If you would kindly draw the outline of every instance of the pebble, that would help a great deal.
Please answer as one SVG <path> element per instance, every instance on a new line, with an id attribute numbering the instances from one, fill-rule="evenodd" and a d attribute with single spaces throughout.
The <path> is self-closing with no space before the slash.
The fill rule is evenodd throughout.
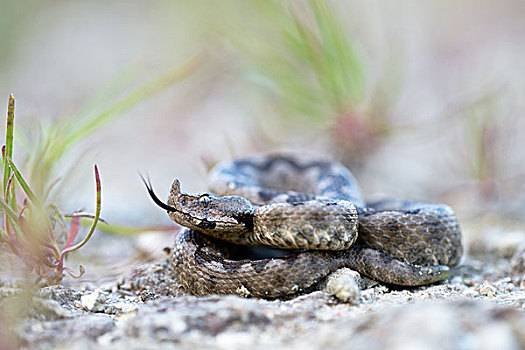
<path id="1" fill-rule="evenodd" d="M 87 311 L 98 312 L 104 311 L 104 304 L 106 300 L 106 296 L 100 289 L 96 289 L 93 293 L 87 294 L 82 296 L 80 304 L 83 309 Z"/>
<path id="2" fill-rule="evenodd" d="M 474 297 L 480 294 L 475 290 L 470 288 L 469 289 L 465 289 L 462 293 L 462 295 L 469 297 Z"/>
<path id="3" fill-rule="evenodd" d="M 357 272 L 347 268 L 341 268 L 328 277 L 324 291 L 329 294 L 333 295 L 342 302 L 348 303 L 356 305 L 359 304 L 360 294 L 359 284 L 360 274 Z"/>
<path id="4" fill-rule="evenodd" d="M 140 293 L 140 297 L 139 295 L 141 301 L 145 302 L 149 300 L 153 300 L 157 298 L 157 296 L 155 292 L 153 290 L 149 289 L 145 289 Z"/>
<path id="5" fill-rule="evenodd" d="M 494 297 L 496 296 L 497 288 L 492 285 L 486 282 L 485 282 L 477 288 L 478 292 L 482 295 L 490 297 Z"/>

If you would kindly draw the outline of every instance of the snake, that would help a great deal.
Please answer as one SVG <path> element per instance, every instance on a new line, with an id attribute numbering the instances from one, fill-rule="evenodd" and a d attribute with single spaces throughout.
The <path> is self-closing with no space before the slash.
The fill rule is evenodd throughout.
<path id="1" fill-rule="evenodd" d="M 166 204 L 158 199 L 150 182 L 144 181 L 150 196 L 157 205 L 166 210 L 171 219 L 185 228 L 178 234 L 169 261 L 184 292 L 199 296 L 214 294 L 234 294 L 269 299 L 288 298 L 314 290 L 331 274 L 343 267 L 350 268 L 371 279 L 387 285 L 406 287 L 422 286 L 445 280 L 450 277 L 450 268 L 459 264 L 463 251 L 460 225 L 453 210 L 449 205 L 398 199 L 364 202 L 356 179 L 346 167 L 336 162 L 295 155 L 272 154 L 235 159 L 218 163 L 209 171 L 209 192 L 187 193 L 181 191 L 180 180 L 174 179 Z"/>

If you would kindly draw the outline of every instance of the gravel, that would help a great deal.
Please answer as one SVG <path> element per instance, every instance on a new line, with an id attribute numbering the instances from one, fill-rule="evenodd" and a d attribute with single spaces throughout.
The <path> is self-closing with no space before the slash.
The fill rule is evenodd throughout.
<path id="1" fill-rule="evenodd" d="M 0 313 L 7 316 L 0 318 L 0 348 L 12 346 L 35 349 L 61 348 L 122 349 L 151 349 L 169 347 L 200 349 L 252 349 L 283 348 L 298 349 L 311 348 L 334 349 L 340 348 L 395 349 L 525 349 L 525 284 L 524 279 L 525 233 L 512 232 L 509 239 L 513 244 L 505 244 L 507 239 L 500 231 L 500 240 L 494 240 L 494 232 L 487 230 L 472 241 L 462 265 L 452 270 L 452 277 L 444 283 L 419 288 L 394 289 L 360 277 L 356 272 L 346 269 L 327 282 L 323 290 L 285 301 L 270 301 L 234 296 L 219 296 L 197 297 L 185 295 L 177 287 L 171 270 L 165 258 L 155 263 L 138 266 L 134 272 L 115 279 L 113 283 L 93 283 L 46 287 L 30 293 L 19 284 L 4 278 L 0 281 Z"/>

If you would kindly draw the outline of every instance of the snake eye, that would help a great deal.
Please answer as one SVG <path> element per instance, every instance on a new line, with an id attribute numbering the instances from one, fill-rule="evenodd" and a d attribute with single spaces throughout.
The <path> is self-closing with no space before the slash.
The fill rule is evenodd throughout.
<path id="1" fill-rule="evenodd" d="M 186 207 L 187 201 L 185 197 L 181 197 L 179 201 L 180 205 L 184 207 L 185 205 Z"/>
<path id="2" fill-rule="evenodd" d="M 199 205 L 203 208 L 208 208 L 210 204 L 211 200 L 207 195 L 205 195 L 199 198 Z"/>

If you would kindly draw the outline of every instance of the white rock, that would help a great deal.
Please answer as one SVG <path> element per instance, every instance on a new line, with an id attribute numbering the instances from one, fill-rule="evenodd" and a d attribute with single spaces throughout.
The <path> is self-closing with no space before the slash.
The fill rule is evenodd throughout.
<path id="1" fill-rule="evenodd" d="M 100 289 L 96 289 L 93 293 L 88 294 L 81 297 L 81 304 L 82 308 L 88 311 L 94 311 L 97 304 L 103 303 L 106 299 L 105 295 L 103 293 Z"/>
<path id="2" fill-rule="evenodd" d="M 340 300 L 347 303 L 355 304 L 359 304 L 360 294 L 359 284 L 360 278 L 360 274 L 357 272 L 347 268 L 342 268 L 330 275 L 327 279 L 326 286 L 322 289 L 327 293 L 333 295 Z"/>

